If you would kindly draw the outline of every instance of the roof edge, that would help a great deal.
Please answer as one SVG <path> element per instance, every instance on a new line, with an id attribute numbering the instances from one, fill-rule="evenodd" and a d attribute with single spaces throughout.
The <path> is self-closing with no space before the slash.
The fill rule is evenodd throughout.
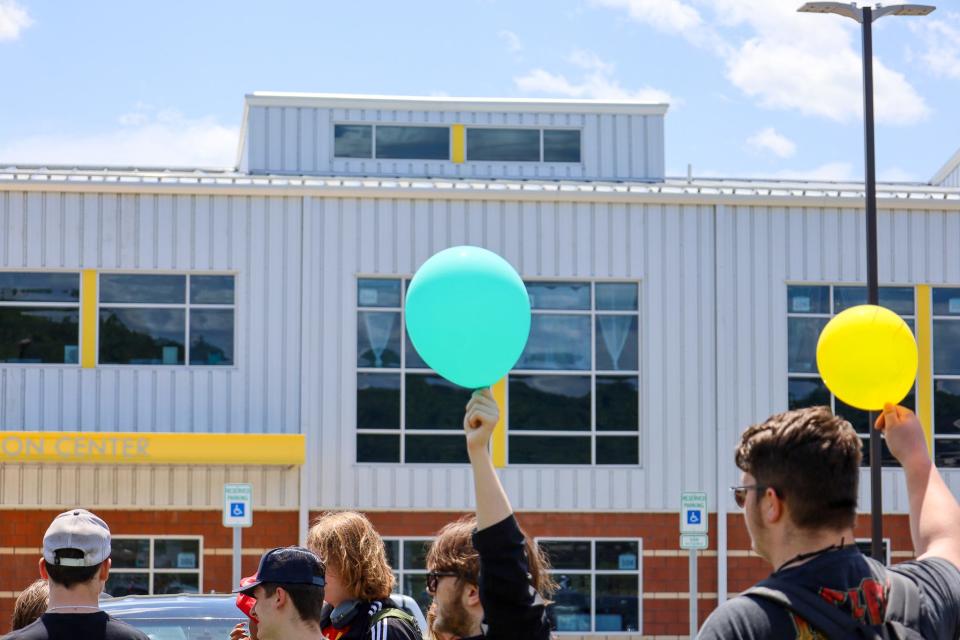
<path id="1" fill-rule="evenodd" d="M 942 183 L 948 175 L 960 166 L 960 148 L 954 154 L 940 169 L 930 180 L 930 185 L 938 185 Z"/>
<path id="2" fill-rule="evenodd" d="M 626 100 L 586 100 L 511 98 L 481 98 L 436 96 L 424 97 L 351 94 L 274 92 L 255 92 L 245 95 L 245 104 L 251 106 L 315 107 L 346 108 L 411 109 L 440 111 L 559 112 L 648 115 L 665 115 L 669 108 L 667 103 L 648 103 Z"/>

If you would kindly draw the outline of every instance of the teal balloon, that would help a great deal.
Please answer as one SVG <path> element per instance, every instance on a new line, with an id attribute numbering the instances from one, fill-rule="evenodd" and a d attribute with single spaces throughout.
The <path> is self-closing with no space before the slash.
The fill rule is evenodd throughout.
<path id="1" fill-rule="evenodd" d="M 522 279 L 508 262 L 494 252 L 474 246 L 457 246 L 442 251 L 429 258 L 415 274 L 409 286 L 405 306 L 405 315 L 408 334 L 416 350 L 429 367 L 448 380 L 466 388 L 476 389 L 492 385 L 509 372 L 520 358 L 528 338 L 531 322 L 529 297 Z"/>

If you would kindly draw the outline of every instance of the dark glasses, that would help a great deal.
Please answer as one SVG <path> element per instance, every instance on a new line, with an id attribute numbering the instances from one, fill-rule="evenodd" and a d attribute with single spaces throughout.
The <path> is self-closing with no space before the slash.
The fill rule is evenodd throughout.
<path id="1" fill-rule="evenodd" d="M 755 490 L 761 493 L 771 486 L 755 484 L 754 485 L 734 486 L 730 487 L 731 491 L 733 491 L 734 499 L 738 507 L 743 509 L 746 501 L 747 492 L 751 490 Z"/>
<path id="2" fill-rule="evenodd" d="M 459 577 L 459 574 L 455 572 L 445 571 L 431 571 L 426 574 L 426 588 L 428 593 L 432 595 L 436 593 L 439 580 L 442 577 Z"/>

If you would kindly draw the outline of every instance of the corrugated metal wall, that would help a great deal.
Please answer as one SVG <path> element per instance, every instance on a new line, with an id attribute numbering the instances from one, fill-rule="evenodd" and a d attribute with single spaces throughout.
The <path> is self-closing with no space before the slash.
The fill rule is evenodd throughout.
<path id="1" fill-rule="evenodd" d="M 960 187 L 960 164 L 955 169 L 946 175 L 942 181 L 938 183 L 938 186 L 947 187 Z"/>
<path id="2" fill-rule="evenodd" d="M 721 205 L 717 207 L 718 390 L 721 457 L 728 457 L 726 485 L 738 484 L 738 472 L 732 463 L 732 452 L 743 428 L 787 407 L 787 309 L 786 282 L 865 283 L 866 277 L 864 214 L 862 210 L 823 208 L 777 208 Z M 879 279 L 881 284 L 960 283 L 960 211 L 880 211 L 878 218 Z M 884 511 L 905 513 L 909 509 L 902 472 L 895 470 L 883 471 Z M 869 508 L 869 478 L 866 470 L 861 474 L 860 508 Z M 960 472 L 952 470 L 943 473 L 954 492 L 960 495 Z"/>
<path id="3" fill-rule="evenodd" d="M 301 199 L 188 196 L 0 192 L 0 268 L 197 272 L 236 272 L 236 367 L 208 368 L 176 367 L 101 367 L 0 365 L 0 423 L 3 429 L 50 430 L 298 433 L 300 429 L 300 279 Z M 96 477 L 110 477 L 111 471 L 82 467 L 77 481 L 68 467 L 44 471 L 35 496 L 6 492 L 2 495 L 35 505 L 58 495 L 72 496 L 75 486 L 96 487 Z M 129 470 L 137 479 L 133 486 L 151 486 L 151 479 L 164 480 L 160 487 L 190 485 L 195 474 L 219 474 L 219 470 L 137 468 Z M 86 496 L 107 499 L 106 504 L 141 504 L 142 494 L 121 495 L 131 489 L 103 487 Z M 264 495 L 277 495 L 289 472 L 276 470 Z M 3 473 L 7 488 L 18 473 L 30 474 L 29 468 L 8 464 Z M 287 504 L 297 504 L 295 492 L 285 498 Z M 154 495 L 160 489 L 141 489 Z"/>
<path id="4" fill-rule="evenodd" d="M 304 386 L 319 392 L 304 395 L 304 421 L 319 425 L 319 433 L 310 438 L 308 458 L 324 461 L 308 469 L 312 508 L 359 505 L 367 509 L 392 508 L 467 509 L 473 504 L 470 471 L 465 466 L 355 464 L 356 340 L 355 274 L 409 274 L 438 249 L 466 243 L 484 246 L 505 256 L 524 277 L 625 278 L 641 280 L 642 345 L 641 350 L 641 467 L 636 469 L 588 468 L 506 468 L 501 474 L 516 509 L 664 510 L 677 508 L 680 491 L 712 487 L 715 480 L 714 360 L 713 309 L 713 213 L 711 207 L 641 206 L 595 204 L 332 199 L 310 198 L 306 203 L 304 230 L 310 250 L 305 256 L 305 318 L 305 351 L 317 355 L 304 368 Z"/>
<path id="5" fill-rule="evenodd" d="M 247 135 L 243 154 L 250 173 L 276 173 L 340 175 L 417 176 L 475 178 L 507 178 L 590 179 L 614 180 L 623 179 L 661 180 L 664 175 L 664 118 L 660 115 L 639 115 L 490 112 L 416 111 L 264 106 L 250 106 L 248 114 Z M 346 122 L 408 124 L 563 127 L 582 128 L 582 163 L 516 163 L 419 161 L 340 159 L 333 158 L 333 124 Z"/>

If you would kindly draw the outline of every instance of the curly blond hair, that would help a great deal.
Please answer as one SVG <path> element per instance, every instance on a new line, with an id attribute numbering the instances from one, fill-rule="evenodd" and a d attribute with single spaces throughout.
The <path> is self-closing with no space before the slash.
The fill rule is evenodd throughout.
<path id="1" fill-rule="evenodd" d="M 384 599 L 392 593 L 394 577 L 387 559 L 383 540 L 366 517 L 360 513 L 351 511 L 326 512 L 316 519 L 308 534 L 307 546 L 329 566 L 333 567 L 340 575 L 346 589 L 352 598 L 370 601 Z"/>

